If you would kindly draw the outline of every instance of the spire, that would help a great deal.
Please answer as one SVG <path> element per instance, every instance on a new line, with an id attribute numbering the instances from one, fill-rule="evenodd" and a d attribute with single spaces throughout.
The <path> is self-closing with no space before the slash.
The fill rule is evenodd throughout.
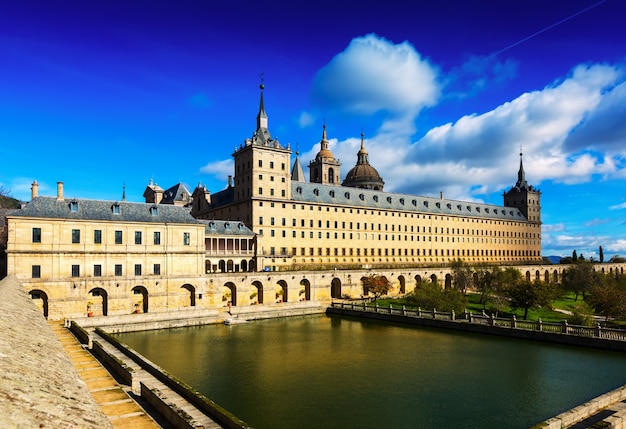
<path id="1" fill-rule="evenodd" d="M 295 159 L 291 173 L 291 180 L 297 182 L 304 182 L 306 181 L 303 169 L 299 160 L 299 152 L 296 152 L 296 159 Z"/>
<path id="2" fill-rule="evenodd" d="M 362 130 L 361 137 L 361 147 L 358 153 L 357 154 L 357 164 L 369 164 L 368 157 L 368 153 L 366 149 L 365 150 L 364 139 L 364 133 Z"/>
<path id="3" fill-rule="evenodd" d="M 260 85 L 260 103 L 259 112 L 257 116 L 257 130 L 263 129 L 267 129 L 268 125 L 268 120 L 267 115 L 265 111 L 264 104 L 264 85 L 262 82 Z"/>
<path id="4" fill-rule="evenodd" d="M 523 166 L 523 159 L 522 161 L 523 154 L 521 150 L 520 151 L 520 165 L 518 173 L 518 179 L 516 185 L 517 188 L 527 188 L 529 187 L 527 182 L 525 178 L 525 174 Z"/>
<path id="5" fill-rule="evenodd" d="M 326 149 L 327 151 L 329 143 L 327 139 L 326 124 L 324 120 L 322 137 L 321 144 L 321 148 L 322 150 Z"/>

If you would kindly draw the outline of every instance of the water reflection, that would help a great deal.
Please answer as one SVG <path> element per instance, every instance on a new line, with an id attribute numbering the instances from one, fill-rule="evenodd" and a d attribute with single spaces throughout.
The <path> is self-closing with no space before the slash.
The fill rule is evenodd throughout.
<path id="1" fill-rule="evenodd" d="M 165 369 L 188 383 L 256 428 L 324 428 L 343 427 L 378 428 L 382 427 L 405 428 L 525 428 L 555 414 L 626 383 L 626 357 L 622 354 L 502 338 L 396 325 L 336 317 L 310 316 L 299 318 L 281 319 L 230 326 L 218 325 L 137 333 L 119 334 L 120 339 Z"/>

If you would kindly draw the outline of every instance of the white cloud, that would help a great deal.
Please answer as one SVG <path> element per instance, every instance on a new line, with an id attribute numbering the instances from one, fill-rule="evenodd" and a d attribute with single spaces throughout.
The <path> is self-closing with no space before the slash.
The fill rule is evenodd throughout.
<path id="1" fill-rule="evenodd" d="M 306 128 L 310 126 L 314 123 L 315 119 L 314 115 L 308 112 L 302 111 L 297 119 L 297 122 L 301 129 L 302 128 Z"/>
<path id="2" fill-rule="evenodd" d="M 224 160 L 211 162 L 204 166 L 200 168 L 200 173 L 211 175 L 217 178 L 222 179 L 227 176 L 233 174 L 234 168 L 234 163 L 232 159 L 227 159 L 229 160 Z"/>
<path id="3" fill-rule="evenodd" d="M 615 205 L 609 207 L 609 210 L 613 210 L 626 209 L 626 202 L 623 203 Z"/>
<path id="4" fill-rule="evenodd" d="M 345 50 L 337 55 L 323 68 L 316 75 L 314 85 L 314 97 L 324 105 L 331 105 L 345 111 L 363 114 L 372 114 L 380 111 L 395 112 L 404 112 L 409 109 L 414 114 L 424 107 L 434 105 L 440 96 L 440 85 L 437 80 L 439 72 L 430 62 L 422 58 L 412 45 L 406 41 L 397 45 L 374 34 L 369 34 L 362 37 L 355 38 Z"/>

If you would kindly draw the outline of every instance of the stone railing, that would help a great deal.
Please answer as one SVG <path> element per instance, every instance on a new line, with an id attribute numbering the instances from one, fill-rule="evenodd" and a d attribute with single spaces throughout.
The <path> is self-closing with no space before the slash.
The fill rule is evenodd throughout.
<path id="1" fill-rule="evenodd" d="M 0 281 L 0 371 L 2 378 L 0 385 L 0 413 L 3 428 L 112 428 L 112 425 L 92 397 L 86 385 L 81 379 L 50 325 L 16 277 L 10 276 Z"/>
<path id="2" fill-rule="evenodd" d="M 404 306 L 398 306 L 380 307 L 377 303 L 372 306 L 365 302 L 343 301 L 330 303 L 332 308 L 346 309 L 368 313 L 399 315 L 409 318 L 440 320 L 450 321 L 461 323 L 487 326 L 508 329 L 570 335 L 586 338 L 592 338 L 626 342 L 626 330 L 615 329 L 602 327 L 599 323 L 594 327 L 575 325 L 571 325 L 566 322 L 556 323 L 539 321 L 519 321 L 514 315 L 511 319 L 497 318 L 492 315 L 480 314 L 474 314 L 467 312 L 457 316 L 454 311 L 448 312 L 442 312 L 436 310 L 408 309 Z"/>

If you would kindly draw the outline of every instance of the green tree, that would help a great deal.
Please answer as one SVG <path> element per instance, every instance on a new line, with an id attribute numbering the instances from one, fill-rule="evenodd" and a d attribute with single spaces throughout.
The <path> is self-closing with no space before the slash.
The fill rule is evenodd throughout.
<path id="1" fill-rule="evenodd" d="M 598 276 L 596 283 L 592 286 L 585 301 L 595 310 L 595 312 L 604 316 L 606 321 L 611 318 L 622 319 L 626 318 L 626 277 L 622 276 L 616 277 L 604 274 Z"/>
<path id="2" fill-rule="evenodd" d="M 573 264 L 563 272 L 561 285 L 562 284 L 563 289 L 575 293 L 575 300 L 576 302 L 580 293 L 584 300 L 586 294 L 594 284 L 596 278 L 592 264 L 583 260 L 580 260 Z"/>
<path id="3" fill-rule="evenodd" d="M 473 275 L 474 273 L 471 267 L 469 267 L 462 259 L 458 259 L 453 261 L 451 265 L 452 271 L 452 281 L 453 287 L 461 292 L 465 296 L 468 289 L 472 286 L 473 282 Z"/>
<path id="4" fill-rule="evenodd" d="M 363 289 L 365 293 L 372 293 L 374 296 L 374 302 L 383 295 L 385 295 L 389 292 L 391 288 L 391 284 L 388 279 L 384 276 L 376 275 L 373 274 L 369 276 L 362 279 Z"/>
<path id="5" fill-rule="evenodd" d="M 528 311 L 533 308 L 551 308 L 551 303 L 555 296 L 555 286 L 537 279 L 533 282 L 525 280 L 511 285 L 507 285 L 505 292 L 508 298 L 512 309 L 523 309 L 524 313 L 523 317 L 525 321 L 528 315 Z"/>
<path id="6" fill-rule="evenodd" d="M 572 254 L 572 258 L 573 262 L 576 262 L 577 260 L 578 259 L 576 250 L 574 250 Z"/>
<path id="7" fill-rule="evenodd" d="M 602 246 L 599 246 L 599 262 L 602 263 L 604 262 L 604 255 Z"/>
<path id="8" fill-rule="evenodd" d="M 429 282 L 422 284 L 412 292 L 406 295 L 407 301 L 413 305 L 419 307 L 426 309 L 436 309 L 442 311 L 449 311 L 453 310 L 459 314 L 465 310 L 467 303 L 466 297 L 458 290 L 453 288 L 443 289 L 436 283 Z"/>

